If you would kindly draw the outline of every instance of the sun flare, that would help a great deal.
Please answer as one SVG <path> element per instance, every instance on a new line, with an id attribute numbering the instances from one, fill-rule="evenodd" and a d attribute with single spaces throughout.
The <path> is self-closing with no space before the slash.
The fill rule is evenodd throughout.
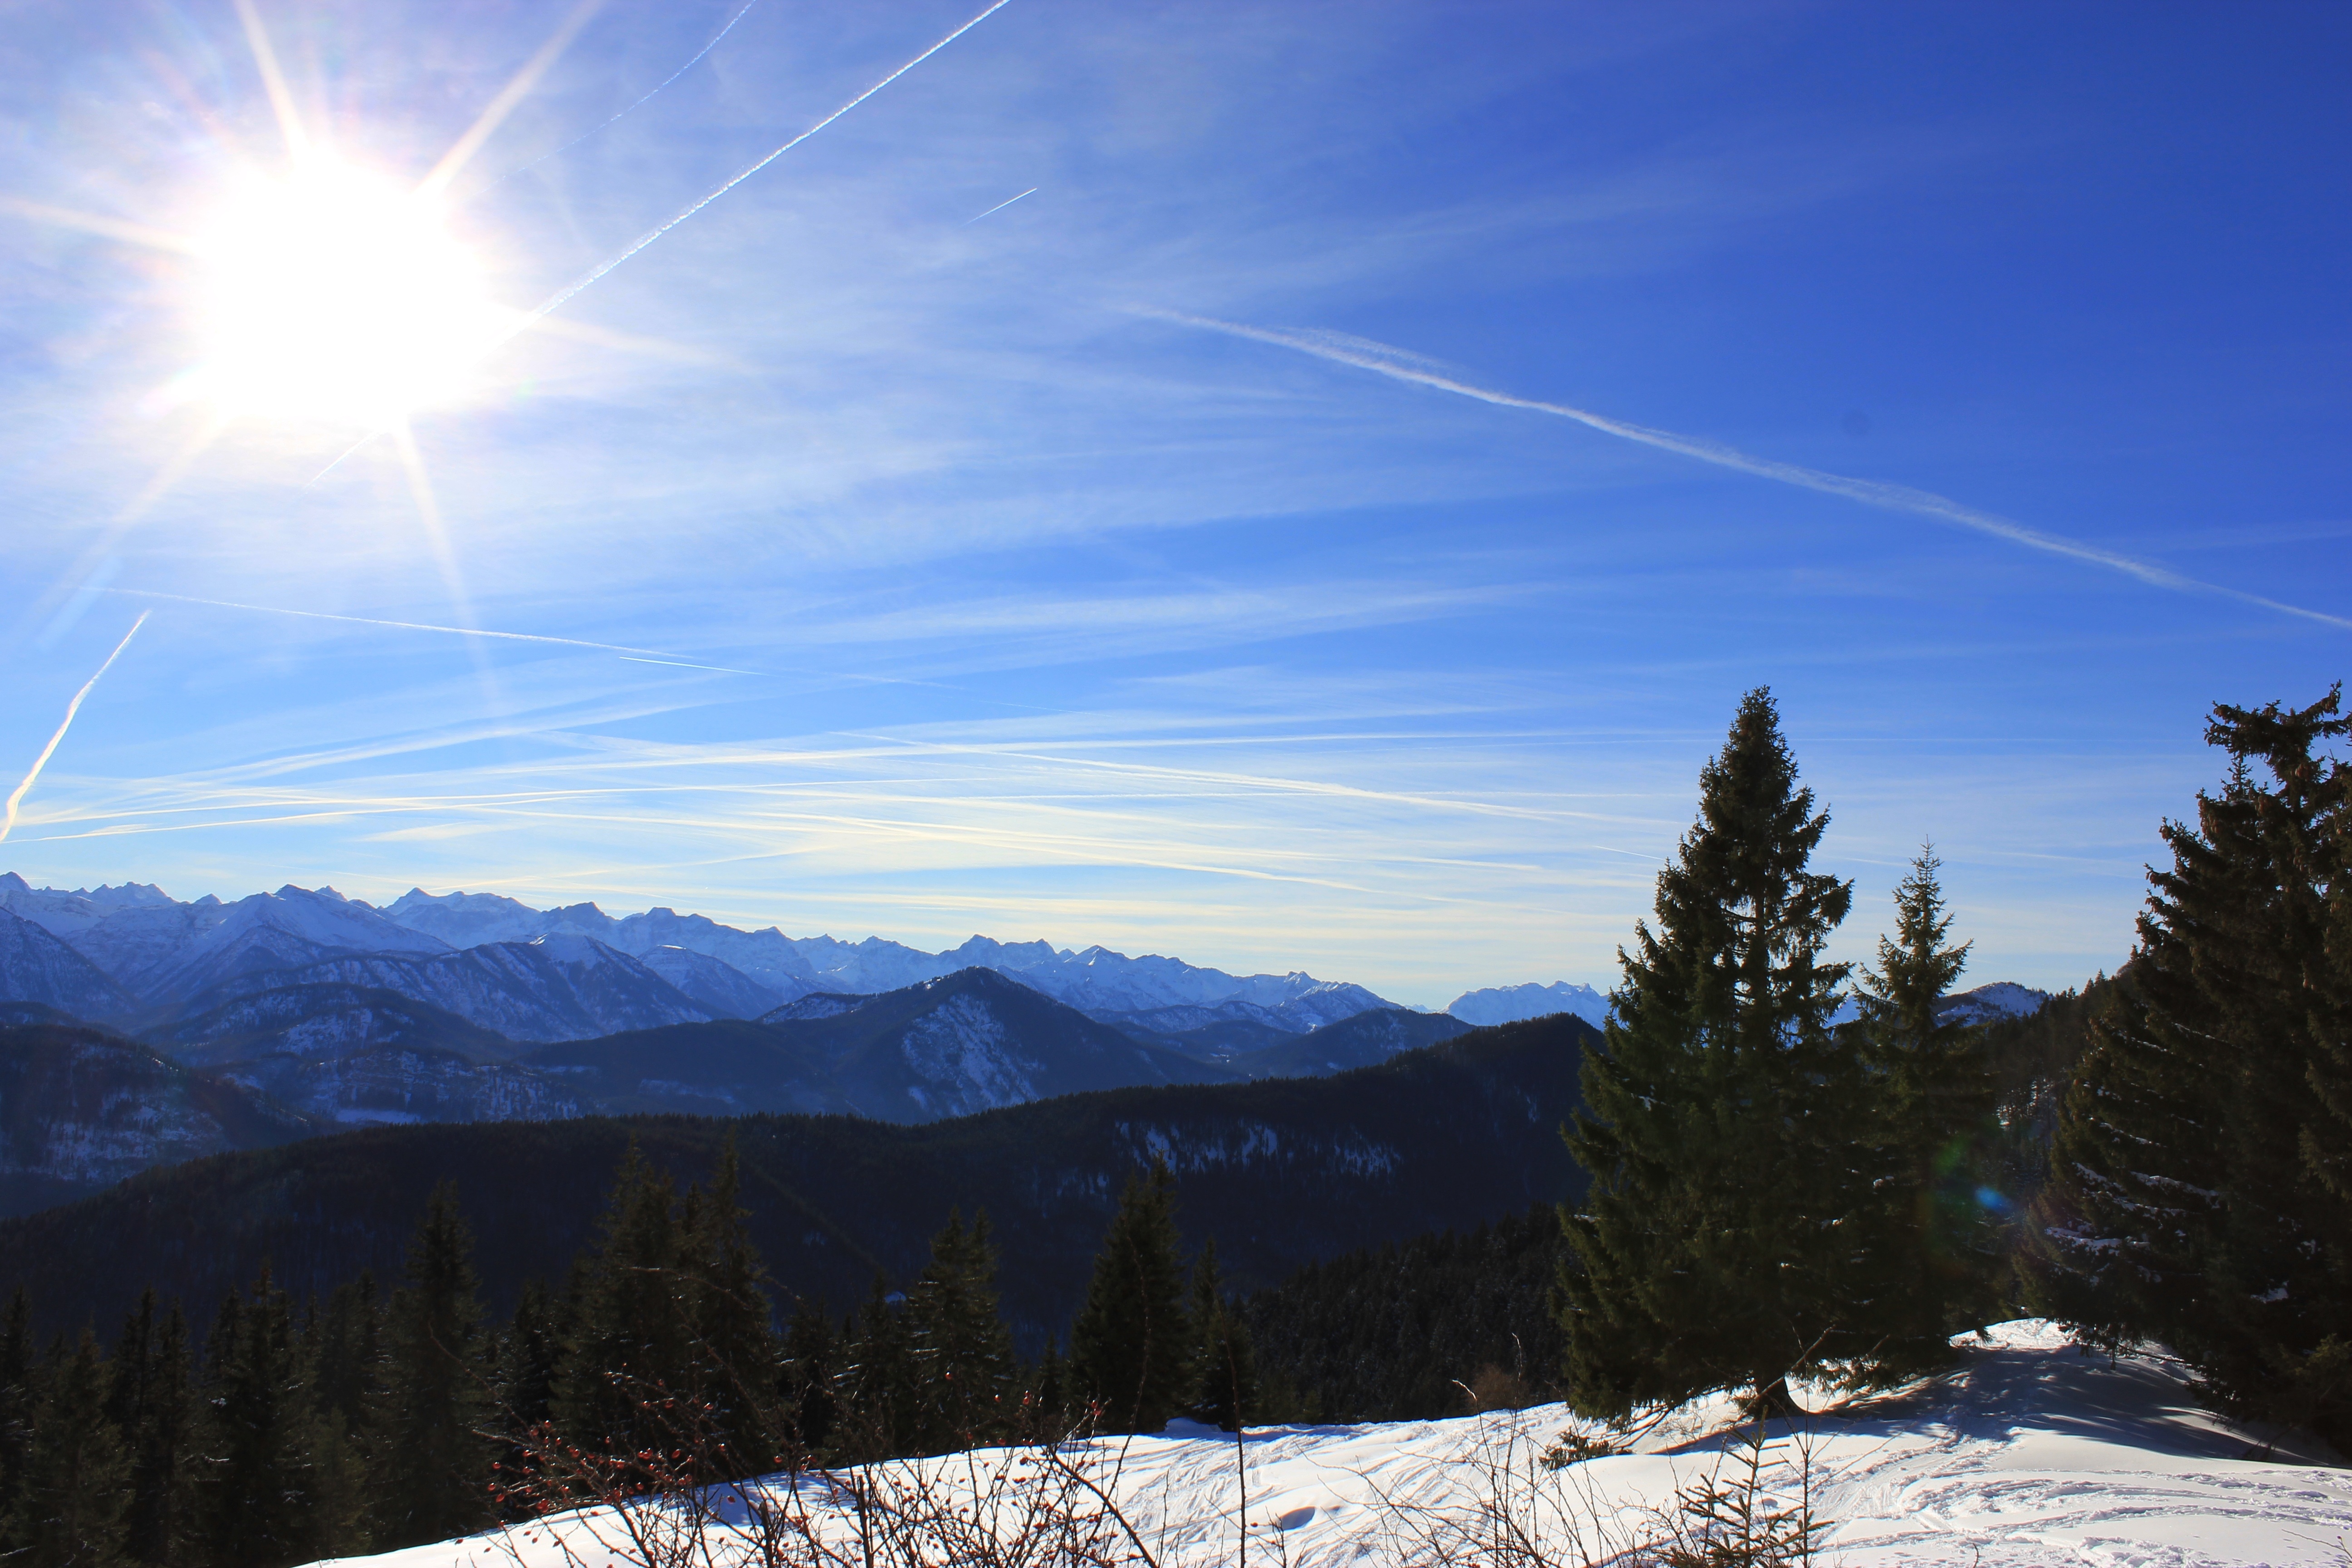
<path id="1" fill-rule="evenodd" d="M 206 348 L 196 378 L 199 393 L 226 413 L 383 427 L 459 391 L 473 365 L 505 335 L 509 315 L 488 300 L 477 263 L 444 226 L 436 203 L 369 173 L 327 159 L 312 159 L 285 179 L 251 179 L 235 193 L 197 247 L 206 268 L 203 330 Z"/>

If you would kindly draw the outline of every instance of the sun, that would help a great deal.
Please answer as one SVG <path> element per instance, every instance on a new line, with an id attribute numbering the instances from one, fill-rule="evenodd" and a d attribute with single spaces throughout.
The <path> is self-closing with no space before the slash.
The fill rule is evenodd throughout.
<path id="1" fill-rule="evenodd" d="M 488 301 L 475 258 L 446 231 L 437 202 L 376 174 L 331 159 L 313 157 L 282 178 L 249 177 L 236 188 L 196 244 L 203 268 L 203 356 L 194 378 L 197 392 L 225 414 L 385 428 L 461 392 L 473 366 L 510 331 L 511 314 Z"/>

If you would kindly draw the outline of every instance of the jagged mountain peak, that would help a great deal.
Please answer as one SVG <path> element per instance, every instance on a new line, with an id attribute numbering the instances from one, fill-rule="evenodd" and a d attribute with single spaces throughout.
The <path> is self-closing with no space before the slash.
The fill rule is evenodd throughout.
<path id="1" fill-rule="evenodd" d="M 592 937 L 570 931 L 555 931 L 542 933 L 531 939 L 527 945 L 541 950 L 559 962 L 569 963 L 592 963 L 599 962 L 606 955 L 625 957 L 615 950 Z"/>
<path id="2" fill-rule="evenodd" d="M 345 955 L 431 954 L 563 935 L 630 956 L 715 1016 L 756 1016 L 807 993 L 881 994 L 977 965 L 996 971 L 1091 1015 L 1119 1015 L 1174 1007 L 1247 1007 L 1264 1026 L 1298 1034 L 1387 1003 L 1358 985 L 1318 979 L 1298 969 L 1239 976 L 1155 952 L 1134 957 L 1100 942 L 1074 951 L 1038 938 L 1006 943 L 976 932 L 954 948 L 933 954 L 875 934 L 850 942 L 827 935 L 794 939 L 772 926 L 748 931 L 663 905 L 616 919 L 590 900 L 541 910 L 498 893 L 411 889 L 380 909 L 332 888 L 305 889 L 291 883 L 226 904 L 212 897 L 183 904 L 143 890 L 137 908 L 100 908 L 87 897 L 31 889 L 19 877 L 0 885 L 0 903 L 69 940 L 144 1004 L 174 1004 L 236 980 Z M 577 963 L 587 950 L 559 942 L 541 952 Z"/>

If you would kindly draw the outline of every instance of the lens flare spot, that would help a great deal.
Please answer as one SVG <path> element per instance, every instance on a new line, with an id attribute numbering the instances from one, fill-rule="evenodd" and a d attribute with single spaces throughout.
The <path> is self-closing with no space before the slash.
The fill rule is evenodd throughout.
<path id="1" fill-rule="evenodd" d="M 446 230 L 437 205 L 383 178 L 331 159 L 314 159 L 283 179 L 251 179 L 236 190 L 203 238 L 205 354 L 195 378 L 197 391 L 226 413 L 382 427 L 460 393 L 473 365 L 505 335 L 509 315 L 488 300 L 476 261 Z"/>

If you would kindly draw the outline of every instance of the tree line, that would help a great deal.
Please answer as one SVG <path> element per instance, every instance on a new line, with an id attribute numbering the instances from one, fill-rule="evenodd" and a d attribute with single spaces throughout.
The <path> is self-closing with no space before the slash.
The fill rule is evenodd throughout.
<path id="1" fill-rule="evenodd" d="M 1829 820 L 1798 778 L 1769 692 L 1759 688 L 1743 700 L 1722 752 L 1702 771 L 1698 818 L 1657 880 L 1654 923 L 1637 923 L 1603 1040 L 1581 1069 L 1587 1107 L 1563 1132 L 1592 1180 L 1588 1197 L 1559 1211 L 1566 1250 L 1556 1282 L 1567 1397 L 1584 1413 L 1612 1417 L 1729 1385 L 1762 1414 L 1789 1409 L 1790 1374 L 1884 1384 L 1948 1361 L 1950 1335 L 2022 1311 L 2056 1318 L 2112 1348 L 2160 1341 L 2184 1359 L 2215 1404 L 2250 1419 L 2307 1426 L 2352 1446 L 2352 767 L 2323 752 L 2352 731 L 2335 691 L 2307 709 L 2216 707 L 2207 738 L 2231 759 L 2222 787 L 2197 796 L 2195 820 L 2162 826 L 2172 866 L 2156 870 L 2130 961 L 2062 1005 L 2042 1028 L 2006 1031 L 2000 1050 L 1937 1007 L 1965 965 L 1928 848 L 1896 889 L 1894 931 L 1859 970 L 1824 957 L 1853 889 L 1811 866 Z M 2018 1097 L 2016 1085 L 2061 1068 L 2063 1089 Z M 1849 981 L 1862 1016 L 1833 1021 Z"/>
<path id="2" fill-rule="evenodd" d="M 1105 1237 L 1066 1344 L 1022 1361 L 996 1304 L 996 1248 L 985 1216 L 950 1216 L 918 1276 L 836 1319 L 818 1301 L 777 1301 L 746 1232 L 731 1144 L 708 1184 L 685 1191 L 630 1151 L 593 1241 L 558 1289 L 527 1289 L 509 1321 L 487 1322 L 454 1193 L 435 1194 L 388 1296 L 364 1276 L 299 1308 L 267 1276 L 221 1302 L 199 1347 L 179 1310 L 142 1299 L 108 1355 L 90 1332 L 37 1352 L 21 1291 L 0 1321 L 0 1547 L 34 1564 L 267 1565 L 445 1538 L 567 1506 L 791 1468 L 1051 1438 L 1076 1429 L 1152 1431 L 1180 1413 L 1230 1427 L 1294 1400 L 1293 1363 L 1352 1411 L 1467 1376 L 1407 1342 L 1435 1325 L 1464 1349 L 1512 1338 L 1515 1363 L 1479 1386 L 1556 1385 L 1581 1412 L 1608 1417 L 1737 1386 L 1760 1416 L 1790 1409 L 1791 1375 L 1883 1385 L 1948 1362 L 1953 1334 L 2025 1310 L 2059 1318 L 2103 1344 L 2168 1343 L 2225 1409 L 2352 1439 L 2352 768 L 2324 752 L 2352 731 L 2335 694 L 2305 710 L 2216 708 L 2208 737 L 2231 758 L 2225 782 L 2163 831 L 2167 847 L 2129 963 L 2021 1026 L 1986 1032 L 1940 1007 L 1967 964 L 1930 847 L 1911 864 L 1871 963 L 1827 959 L 1853 887 L 1811 866 L 1829 821 L 1799 778 L 1769 692 L 1756 690 L 1701 777 L 1698 818 L 1658 878 L 1654 919 L 1635 925 L 1605 1036 L 1582 1058 L 1583 1108 L 1562 1131 L 1591 1189 L 1557 1211 L 1557 1252 L 1524 1226 L 1337 1262 L 1240 1310 L 1226 1301 L 1212 1246 L 1185 1266 L 1164 1166 L 1135 1175 Z M 1527 1299 L 1548 1271 L 1552 1338 L 1521 1332 Z M 1277 1363 L 1261 1388 L 1248 1321 L 1255 1321 Z"/>
<path id="3" fill-rule="evenodd" d="M 897 1291 L 878 1277 L 866 1301 L 836 1321 L 820 1300 L 793 1300 L 784 1314 L 747 1231 L 731 1143 L 708 1184 L 685 1190 L 629 1149 L 597 1230 L 559 1289 L 529 1286 L 508 1321 L 488 1321 L 454 1185 L 436 1190 L 407 1248 L 401 1283 L 386 1294 L 365 1274 L 299 1307 L 268 1273 L 222 1300 L 199 1343 L 184 1311 L 144 1294 L 108 1352 L 92 1331 L 37 1348 L 22 1289 L 0 1317 L 0 1552 L 28 1568 L 260 1568 L 449 1539 L 564 1509 L 788 1469 L 1062 1437 L 1075 1431 L 1157 1431 L 1177 1415 L 1234 1427 L 1255 1410 L 1257 1386 L 1249 1337 L 1227 1302 L 1212 1241 L 1185 1266 L 1165 1165 L 1138 1173 L 1123 1193 L 1067 1341 L 1024 1362 L 997 1306 L 997 1255 L 985 1215 L 950 1215 L 919 1274 Z"/>

